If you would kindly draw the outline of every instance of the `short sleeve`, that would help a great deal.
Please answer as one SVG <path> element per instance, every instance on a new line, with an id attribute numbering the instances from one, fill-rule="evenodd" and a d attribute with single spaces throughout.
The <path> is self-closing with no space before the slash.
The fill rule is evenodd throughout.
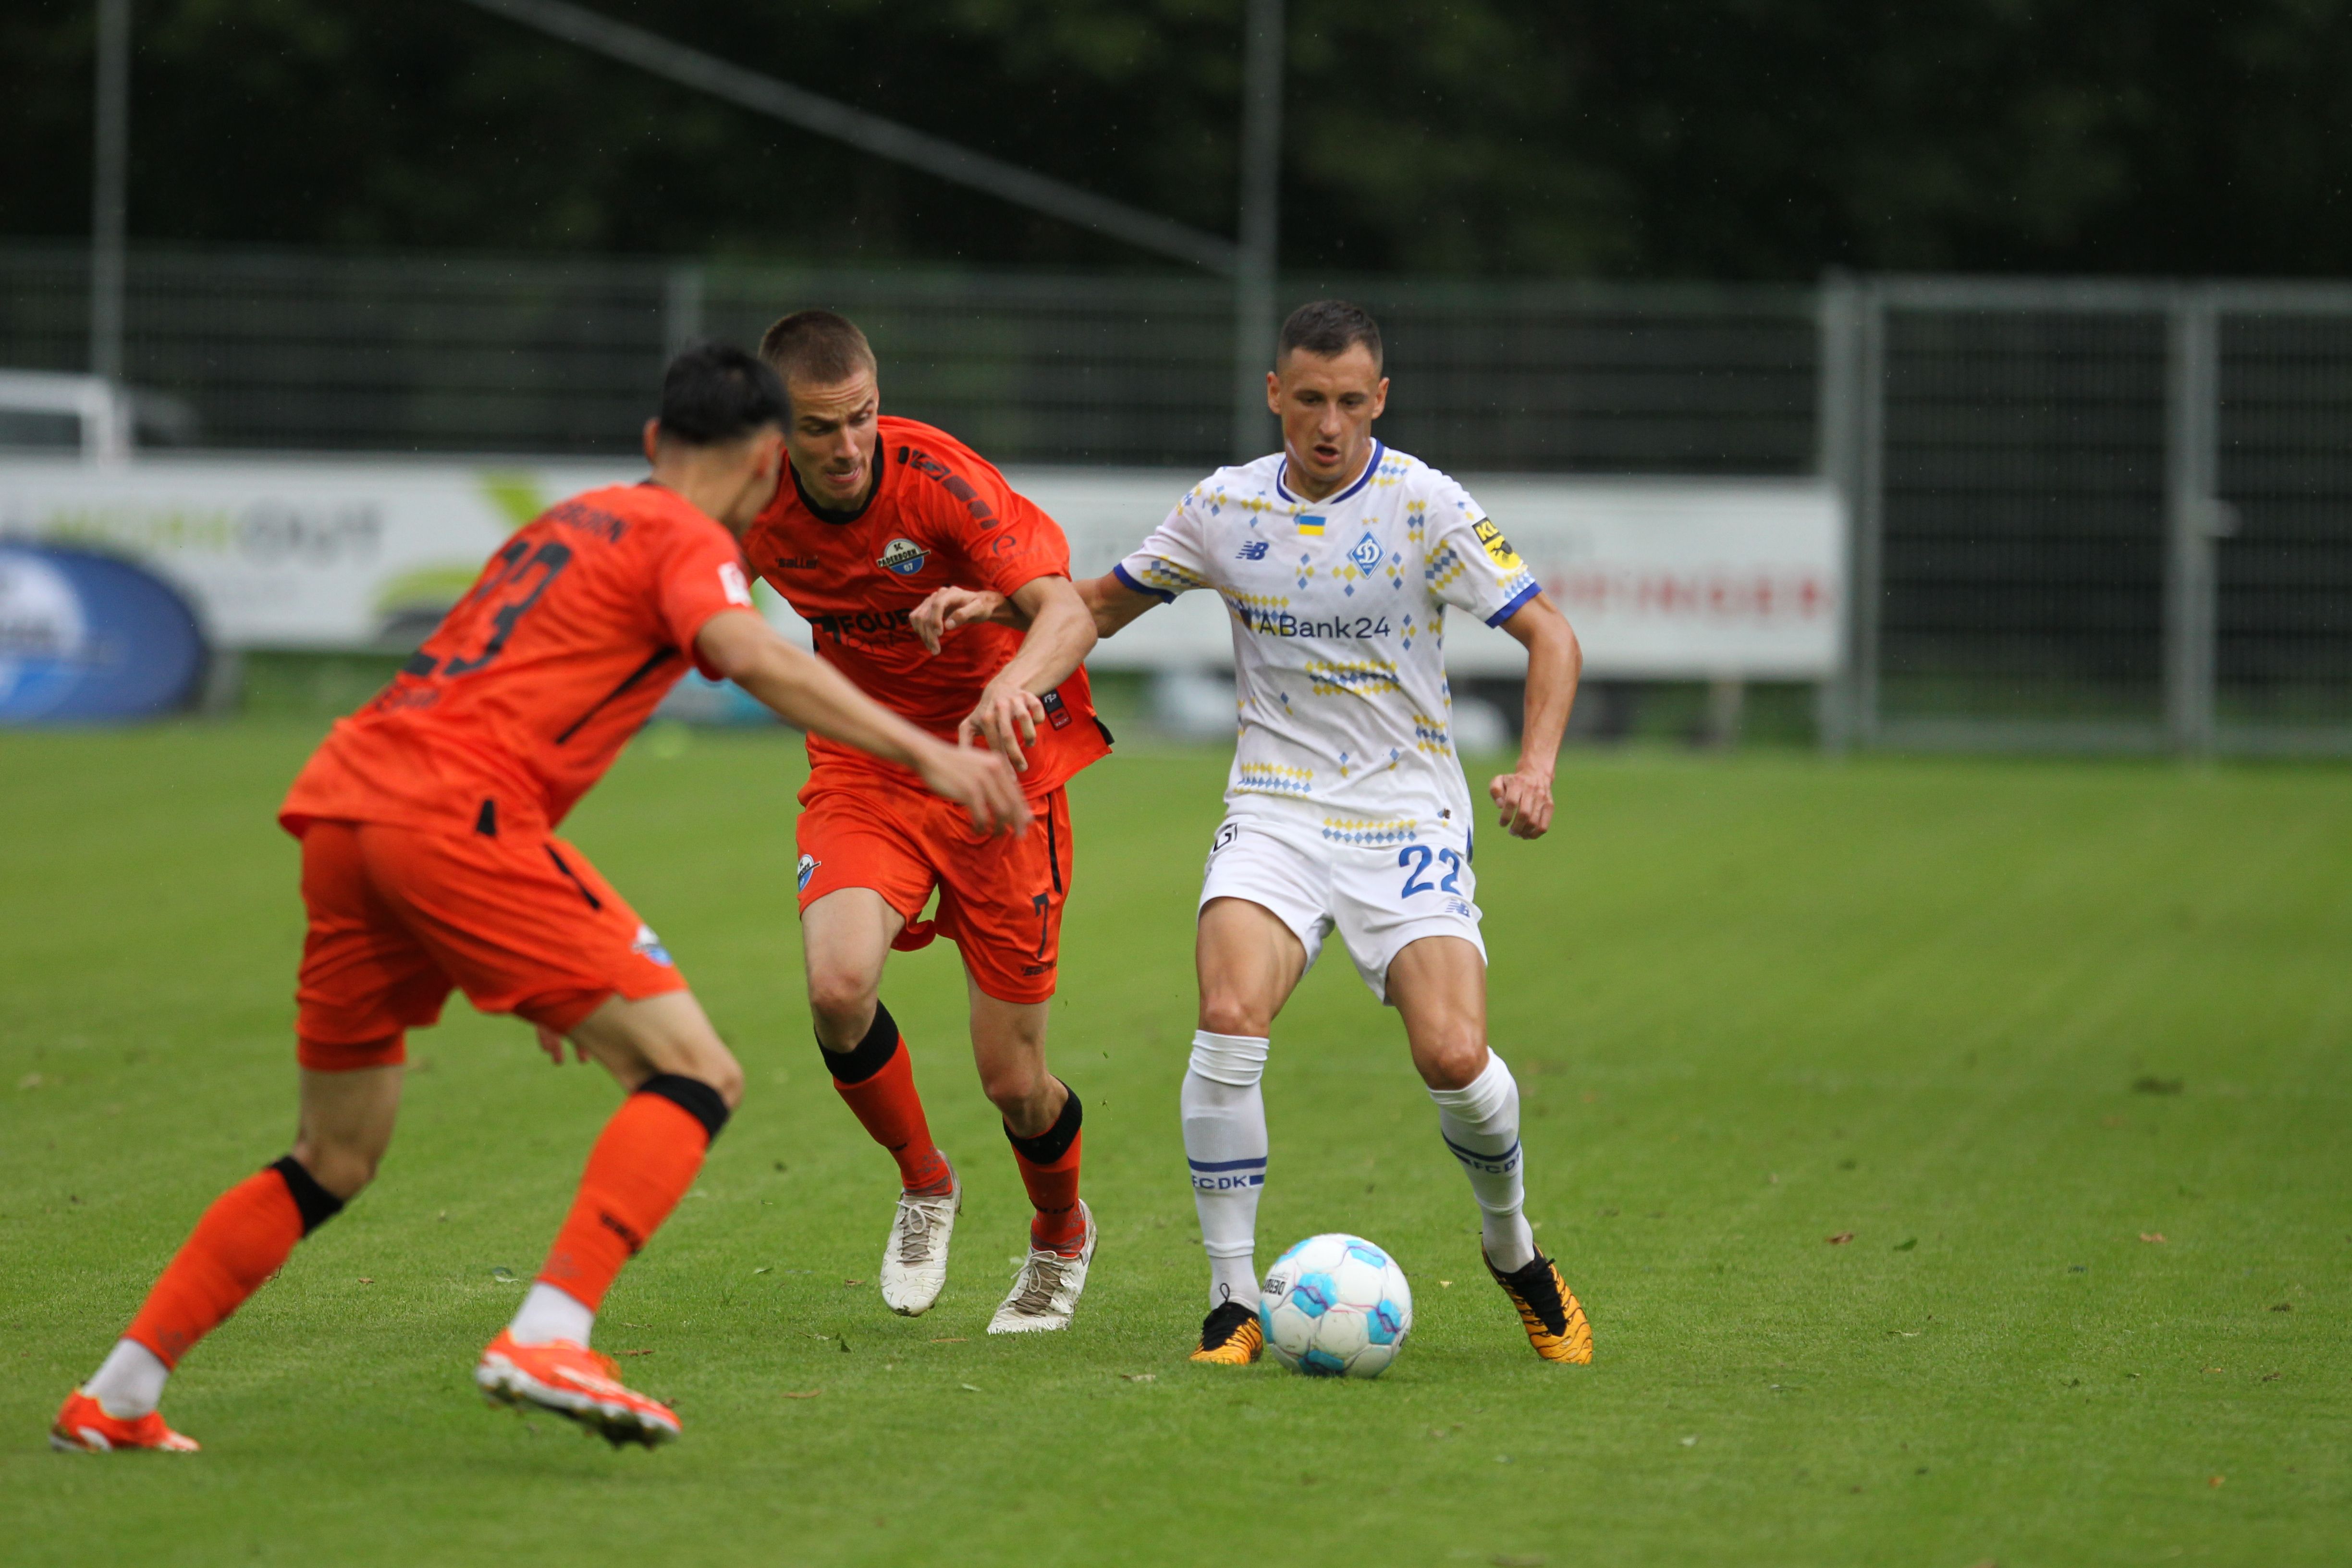
<path id="1" fill-rule="evenodd" d="M 1203 531 L 1199 510 L 1204 492 L 1197 488 L 1183 498 L 1138 549 L 1113 568 L 1113 574 L 1129 589 L 1168 602 L 1188 590 L 1211 586 Z"/>
<path id="2" fill-rule="evenodd" d="M 1538 593 L 1540 587 L 1505 536 L 1461 486 L 1442 476 L 1427 504 L 1430 532 L 1423 569 L 1431 593 L 1443 602 L 1475 614 L 1487 625 L 1499 626 Z"/>
<path id="3" fill-rule="evenodd" d="M 925 524 L 933 542 L 966 558 L 980 585 L 1007 595 L 1040 576 L 1069 576 L 1070 563 L 1067 539 L 1051 515 L 1014 489 L 993 467 L 975 458 L 960 458 L 956 468 L 918 453 L 917 464 L 926 482 L 918 492 L 926 498 Z"/>
<path id="4" fill-rule="evenodd" d="M 700 631 L 710 619 L 728 609 L 753 609 L 752 596 L 739 550 L 733 540 L 715 525 L 708 529 L 678 529 L 666 548 L 657 578 L 660 616 L 670 641 L 689 655 L 705 676 L 719 679 L 719 674 L 703 664 L 696 641 Z"/>

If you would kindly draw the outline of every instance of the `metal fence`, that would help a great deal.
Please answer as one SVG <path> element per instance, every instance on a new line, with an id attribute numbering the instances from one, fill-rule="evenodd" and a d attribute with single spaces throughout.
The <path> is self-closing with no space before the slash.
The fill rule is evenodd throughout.
<path id="1" fill-rule="evenodd" d="M 2352 288 L 1873 279 L 1834 281 L 1819 290 L 1291 279 L 1284 298 L 1349 293 L 1381 317 L 1396 383 L 1383 434 L 1457 470 L 1836 477 L 1853 517 L 1849 667 L 1822 706 L 1825 738 L 1868 745 L 2352 751 Z M 706 333 L 747 342 L 782 310 L 824 303 L 858 318 L 877 343 L 892 408 L 945 425 L 1004 461 L 1202 467 L 1233 456 L 1231 292 L 1219 281 L 1176 277 L 828 269 L 634 261 L 151 252 L 131 258 L 126 375 L 193 404 L 211 445 L 267 448 L 617 454 L 630 448 L 667 353 Z M 0 364 L 79 370 L 87 357 L 88 253 L 79 247 L 0 247 Z"/>
<path id="2" fill-rule="evenodd" d="M 2211 751 L 2352 751 L 2352 289 L 2293 286 L 2109 284 L 1905 279 L 1834 285 L 1824 297 L 1825 448 L 1854 506 L 1853 655 L 1833 722 L 1863 744 Z"/>
<path id="3" fill-rule="evenodd" d="M 617 261 L 145 253 L 131 258 L 126 378 L 191 402 L 214 445 L 308 449 L 616 453 L 630 449 L 667 353 L 705 333 L 748 343 L 784 310 L 822 303 L 854 316 L 875 341 L 893 409 L 942 424 L 1004 461 L 1202 466 L 1232 456 L 1233 337 L 1231 289 L 1213 279 L 907 270 L 882 272 Z M 1380 313 L 1399 381 L 1383 433 L 1464 469 L 1795 474 L 1814 468 L 1817 334 L 1810 289 L 1607 288 L 1291 279 L 1286 297 L 1346 290 Z M 86 362 L 88 256 L 80 247 L 0 248 L 0 365 L 79 370 Z"/>

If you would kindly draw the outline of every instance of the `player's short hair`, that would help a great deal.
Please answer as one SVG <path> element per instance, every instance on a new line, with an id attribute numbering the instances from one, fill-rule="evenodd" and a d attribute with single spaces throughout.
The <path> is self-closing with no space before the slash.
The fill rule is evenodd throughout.
<path id="1" fill-rule="evenodd" d="M 847 381 L 862 371 L 878 374 L 877 362 L 864 332 L 845 317 L 826 310 L 805 310 L 787 315 L 771 325 L 761 339 L 760 353 L 788 386 L 795 380 L 813 386 L 833 386 Z"/>
<path id="2" fill-rule="evenodd" d="M 687 349 L 670 362 L 664 377 L 658 419 L 660 437 L 694 446 L 717 446 L 736 440 L 766 426 L 782 426 L 788 418 L 788 403 L 781 378 L 769 365 L 738 347 L 719 342 L 706 342 Z"/>
<path id="3" fill-rule="evenodd" d="M 1341 300 L 1327 300 L 1309 302 L 1295 310 L 1283 323 L 1278 339 L 1277 363 L 1295 350 L 1304 350 L 1320 358 L 1336 358 L 1359 343 L 1367 349 L 1379 370 L 1385 363 L 1381 331 L 1374 318 L 1359 305 Z"/>

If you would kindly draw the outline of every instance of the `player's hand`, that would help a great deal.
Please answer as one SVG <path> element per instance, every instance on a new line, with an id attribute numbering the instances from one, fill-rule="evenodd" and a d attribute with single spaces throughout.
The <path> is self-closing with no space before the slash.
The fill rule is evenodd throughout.
<path id="1" fill-rule="evenodd" d="M 992 681 L 983 690 L 979 703 L 959 727 L 959 744 L 968 746 L 981 741 L 1004 758 L 1017 773 L 1028 771 L 1024 747 L 1035 743 L 1038 723 L 1045 718 L 1045 709 L 1040 698 L 1024 689 Z"/>
<path id="2" fill-rule="evenodd" d="M 1031 808 L 1011 770 L 1002 757 L 988 750 L 949 746 L 934 742 L 920 752 L 914 763 L 919 774 L 932 792 L 966 807 L 975 830 L 985 833 L 1009 832 L 1017 837 L 1026 831 L 1032 816 Z"/>
<path id="3" fill-rule="evenodd" d="M 564 1037 L 543 1025 L 534 1025 L 539 1047 L 549 1056 L 551 1063 L 560 1067 L 563 1064 Z M 589 1059 L 585 1048 L 574 1043 L 572 1047 L 576 1060 L 583 1063 Z"/>
<path id="4" fill-rule="evenodd" d="M 1531 839 L 1541 837 L 1550 826 L 1554 810 L 1552 775 L 1524 770 L 1495 777 L 1490 783 L 1489 795 L 1499 811 L 1500 825 L 1515 837 Z"/>
<path id="5" fill-rule="evenodd" d="M 929 654 L 938 655 L 946 633 L 992 618 L 1006 603 L 1004 595 L 990 591 L 950 586 L 938 589 L 910 614 L 910 626 Z"/>

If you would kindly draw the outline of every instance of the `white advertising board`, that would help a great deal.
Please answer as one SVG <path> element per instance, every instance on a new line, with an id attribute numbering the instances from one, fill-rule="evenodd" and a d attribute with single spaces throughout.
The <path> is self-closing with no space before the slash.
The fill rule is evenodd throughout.
<path id="1" fill-rule="evenodd" d="M 50 458 L 0 459 L 0 534 L 128 554 L 157 569 L 188 593 L 214 641 L 226 647 L 340 649 L 415 644 L 505 536 L 550 503 L 583 489 L 641 477 L 635 465 L 567 461 L 172 457 L 108 466 Z M 1834 492 L 1811 481 L 1623 481 L 1500 475 L 1465 480 L 1577 627 L 1591 676 L 1821 679 L 1838 667 L 1844 525 Z M 1066 527 L 1079 575 L 1102 573 L 1141 541 L 1198 475 L 1149 470 L 1017 468 L 1007 476 Z M 1196 593 L 1147 616 L 1098 648 L 1091 662 L 1105 668 L 1209 668 L 1231 661 L 1225 614 L 1213 595 Z M 1507 674 L 1524 667 L 1520 648 L 1504 634 L 1456 616 L 1449 627 L 1449 666 L 1459 674 Z M 772 604 L 772 619 L 797 630 L 792 616 Z"/>

